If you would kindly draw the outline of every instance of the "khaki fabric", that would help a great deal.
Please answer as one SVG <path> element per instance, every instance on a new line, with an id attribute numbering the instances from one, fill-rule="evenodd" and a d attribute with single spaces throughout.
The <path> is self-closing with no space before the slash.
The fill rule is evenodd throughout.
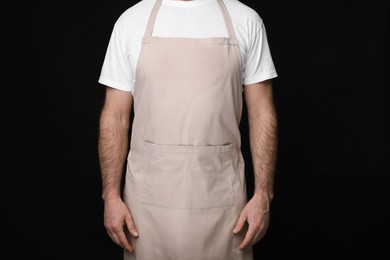
<path id="1" fill-rule="evenodd" d="M 237 249 L 245 234 L 245 230 L 235 236 L 232 231 L 242 209 L 247 202 L 243 160 L 239 127 L 242 110 L 242 66 L 238 44 L 229 14 L 222 0 L 217 0 L 229 33 L 229 38 L 168 38 L 156 37 L 152 35 L 155 20 L 162 0 L 156 0 L 147 25 L 136 70 L 136 85 L 133 93 L 134 103 L 134 117 L 132 128 L 130 150 L 128 156 L 124 200 L 131 212 L 139 233 L 139 238 L 129 237 L 135 248 L 133 253 L 124 252 L 124 260 L 252 260 L 252 248 L 241 251 Z"/>

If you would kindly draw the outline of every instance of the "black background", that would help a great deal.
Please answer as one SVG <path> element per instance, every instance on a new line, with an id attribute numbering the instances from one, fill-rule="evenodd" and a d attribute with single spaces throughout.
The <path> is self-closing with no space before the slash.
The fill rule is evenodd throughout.
<path id="1" fill-rule="evenodd" d="M 310 1 L 242 1 L 256 10 L 263 19 L 267 29 L 268 40 L 279 77 L 274 80 L 274 92 L 279 121 L 279 151 L 270 226 L 265 238 L 253 247 L 256 259 L 328 259 L 339 258 L 384 259 L 388 258 L 389 210 L 389 112 L 388 97 L 389 79 L 388 0 L 344 1 L 328 0 Z M 2 132 L 3 168 L 0 179 L 2 196 L 1 218 L 2 232 L 1 259 L 111 259 L 122 259 L 122 250 L 110 240 L 103 227 L 100 172 L 97 157 L 98 119 L 104 96 L 104 87 L 97 83 L 113 24 L 122 12 L 137 1 L 88 1 L 33 1 L 2 6 L 3 61 L 6 65 L 2 91 Z M 247 133 L 246 109 L 242 120 L 243 152 L 247 162 L 248 192 L 250 197 L 253 183 Z"/>

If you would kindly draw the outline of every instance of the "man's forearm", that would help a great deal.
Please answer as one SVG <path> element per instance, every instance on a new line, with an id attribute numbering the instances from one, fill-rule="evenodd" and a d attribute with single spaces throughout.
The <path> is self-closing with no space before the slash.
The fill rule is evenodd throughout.
<path id="1" fill-rule="evenodd" d="M 120 196 L 120 188 L 123 168 L 128 148 L 128 133 L 129 127 L 128 123 L 124 123 L 114 116 L 108 113 L 103 111 L 100 118 L 99 137 L 99 146 L 98 144 L 100 166 L 102 178 L 103 192 L 103 199 L 116 198 Z"/>
<path id="2" fill-rule="evenodd" d="M 278 139 L 277 132 L 277 121 L 275 109 L 270 105 L 266 110 L 259 113 L 252 119 L 249 128 L 250 145 L 254 172 L 254 195 L 264 193 L 271 201 L 273 197 L 273 185 L 277 151 L 277 143 Z"/>

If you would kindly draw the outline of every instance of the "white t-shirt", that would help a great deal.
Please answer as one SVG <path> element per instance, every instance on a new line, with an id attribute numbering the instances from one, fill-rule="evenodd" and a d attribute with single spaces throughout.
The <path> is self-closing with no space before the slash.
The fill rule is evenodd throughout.
<path id="1" fill-rule="evenodd" d="M 133 91 L 135 83 L 135 71 L 141 47 L 141 43 L 149 16 L 155 0 L 142 0 L 126 10 L 121 15 L 115 23 L 108 46 L 98 82 L 104 85 L 125 91 Z M 172 0 L 164 0 L 158 12 L 152 36 L 169 37 L 185 37 L 194 38 L 217 37 L 228 37 L 227 29 L 217 0 L 194 0 L 190 1 Z M 243 84 L 248 85 L 277 77 L 268 42 L 264 24 L 257 12 L 237 0 L 224 0 L 225 4 L 230 15 L 239 44 L 243 67 Z"/>

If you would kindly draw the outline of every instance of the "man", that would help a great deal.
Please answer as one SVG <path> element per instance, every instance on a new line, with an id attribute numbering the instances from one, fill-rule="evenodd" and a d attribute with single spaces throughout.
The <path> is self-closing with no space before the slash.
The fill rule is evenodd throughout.
<path id="1" fill-rule="evenodd" d="M 111 239 L 125 249 L 124 254 L 125 259 L 187 259 L 205 260 L 252 259 L 252 246 L 263 237 L 269 224 L 269 211 L 273 193 L 273 180 L 277 142 L 277 120 L 272 98 L 272 78 L 277 77 L 267 41 L 264 24 L 258 14 L 252 9 L 236 0 L 142 0 L 123 13 L 115 24 L 110 40 L 99 81 L 106 86 L 106 96 L 100 119 L 99 154 L 103 184 L 104 224 Z M 247 200 L 243 157 L 240 150 L 241 144 L 239 128 L 244 96 L 248 112 L 250 146 L 254 170 L 255 188 L 253 197 Z M 123 165 L 127 165 L 123 195 L 120 188 Z M 134 120 L 129 119 L 134 105 Z M 128 141 L 130 126 L 132 135 Z"/>

